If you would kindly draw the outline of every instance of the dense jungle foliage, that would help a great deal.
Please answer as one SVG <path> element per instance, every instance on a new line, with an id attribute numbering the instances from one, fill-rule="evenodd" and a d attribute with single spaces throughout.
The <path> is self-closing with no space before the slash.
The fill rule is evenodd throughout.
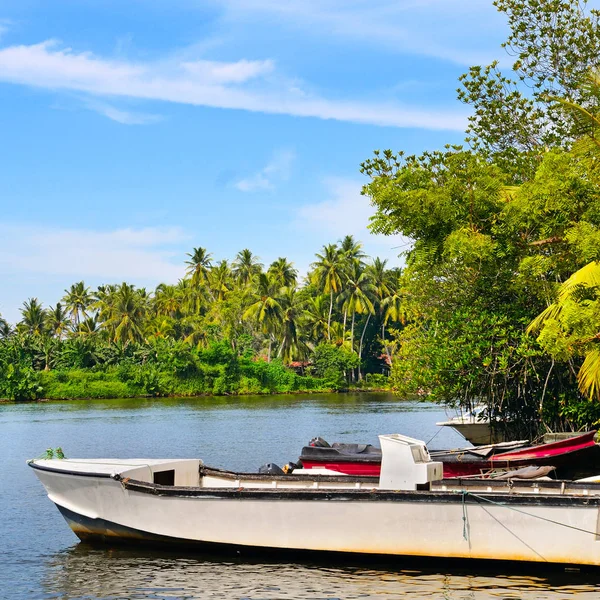
<path id="1" fill-rule="evenodd" d="M 387 338 L 386 326 L 399 320 L 397 285 L 400 271 L 386 267 L 386 261 L 367 259 L 359 242 L 348 236 L 336 244 L 326 245 L 318 255 L 304 283 L 300 285 L 295 267 L 283 257 L 275 261 L 266 270 L 251 250 L 243 249 L 232 263 L 223 260 L 215 262 L 205 248 L 194 248 L 187 262 L 187 276 L 175 285 L 160 284 L 152 293 L 127 283 L 103 285 L 92 291 L 83 281 L 73 284 L 56 304 L 45 309 L 35 297 L 23 303 L 21 320 L 14 328 L 0 318 L 0 396 L 13 399 L 111 397 L 151 395 L 246 394 L 340 389 L 350 387 L 385 387 L 387 378 L 382 374 L 391 360 L 391 349 L 381 342 Z"/>
<path id="2" fill-rule="evenodd" d="M 459 98 L 473 107 L 466 146 L 451 146 L 417 156 L 385 150 L 364 163 L 361 170 L 372 179 L 363 189 L 377 210 L 371 225 L 373 232 L 406 235 L 413 242 L 400 281 L 401 328 L 393 336 L 397 351 L 392 367 L 392 382 L 401 394 L 420 393 L 435 400 L 466 407 L 483 403 L 511 437 L 532 437 L 546 429 L 557 430 L 597 426 L 600 422 L 599 386 L 600 368 L 600 231 L 599 124 L 600 89 L 597 78 L 600 56 L 599 12 L 587 10 L 586 3 L 557 0 L 496 0 L 495 6 L 507 16 L 511 34 L 504 46 L 515 59 L 511 76 L 500 72 L 497 61 L 488 67 L 476 66 L 460 78 Z"/>

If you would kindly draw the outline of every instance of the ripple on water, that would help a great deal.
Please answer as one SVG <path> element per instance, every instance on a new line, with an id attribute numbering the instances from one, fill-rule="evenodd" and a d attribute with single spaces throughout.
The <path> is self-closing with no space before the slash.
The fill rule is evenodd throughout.
<path id="1" fill-rule="evenodd" d="M 47 558 L 42 584 L 43 598 L 67 600 L 152 600 L 197 599 L 282 600 L 286 599 L 337 600 L 400 598 L 455 600 L 556 600 L 575 597 L 579 600 L 597 600 L 600 596 L 600 586 L 596 584 L 599 576 L 583 573 L 554 576 L 501 575 L 494 573 L 471 574 L 439 569 L 432 565 L 425 570 L 394 568 L 390 565 L 367 568 L 354 565 L 331 566 L 326 564 L 265 562 L 253 560 L 225 560 L 202 556 L 189 556 L 118 549 L 98 549 L 81 544 Z"/>

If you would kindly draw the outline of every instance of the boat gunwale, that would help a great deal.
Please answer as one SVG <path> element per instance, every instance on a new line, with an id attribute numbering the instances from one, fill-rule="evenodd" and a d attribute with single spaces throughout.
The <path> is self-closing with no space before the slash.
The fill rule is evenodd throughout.
<path id="1" fill-rule="evenodd" d="M 176 486 L 167 486 L 115 476 L 126 490 L 157 496 L 193 498 L 198 497 L 229 499 L 281 500 L 374 501 L 416 502 L 481 504 L 479 497 L 494 503 L 536 506 L 575 506 L 600 507 L 600 495 L 549 494 L 537 493 L 511 493 L 482 490 L 475 492 L 460 489 L 446 490 L 383 490 L 375 488 L 336 488 L 248 488 L 243 486 L 236 488 Z M 583 488 L 588 487 L 582 483 Z"/>
<path id="2" fill-rule="evenodd" d="M 100 478 L 115 478 L 114 474 L 103 472 L 99 472 L 83 471 L 62 469 L 54 468 L 43 465 L 36 464 L 34 459 L 27 461 L 28 466 L 36 470 L 44 471 L 53 473 L 69 475 L 74 476 L 91 477 Z"/>

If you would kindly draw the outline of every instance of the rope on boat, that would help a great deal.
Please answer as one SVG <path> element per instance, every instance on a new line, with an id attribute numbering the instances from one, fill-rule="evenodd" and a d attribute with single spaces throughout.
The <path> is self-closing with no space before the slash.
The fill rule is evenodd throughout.
<path id="1" fill-rule="evenodd" d="M 462 491 L 463 515 L 463 522 L 465 519 L 464 515 L 465 511 L 465 496 L 469 495 L 479 500 L 482 500 L 491 504 L 509 509 L 527 516 L 535 518 L 571 529 L 596 536 L 598 536 L 599 532 L 588 530 L 574 526 L 568 524 L 530 513 L 501 502 L 497 502 L 482 496 L 477 495 L 465 490 Z M 463 535 L 465 535 L 465 529 L 463 529 Z"/>
<path id="2" fill-rule="evenodd" d="M 462 506 L 463 518 L 462 516 L 463 522 L 463 537 L 465 541 L 468 541 L 467 528 L 467 515 L 465 499 L 468 492 L 464 490 L 462 492 Z"/>

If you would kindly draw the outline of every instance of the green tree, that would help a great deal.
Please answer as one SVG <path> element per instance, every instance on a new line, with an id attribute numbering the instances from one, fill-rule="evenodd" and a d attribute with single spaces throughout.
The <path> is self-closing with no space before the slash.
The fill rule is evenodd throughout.
<path id="1" fill-rule="evenodd" d="M 328 340 L 331 340 L 331 320 L 333 308 L 334 294 L 338 294 L 342 288 L 342 278 L 344 274 L 344 265 L 343 256 L 336 244 L 330 244 L 323 247 L 322 252 L 316 254 L 317 260 L 312 265 L 314 270 L 312 276 L 313 283 L 325 294 L 329 294 L 330 298 L 327 327 Z"/>
<path id="2" fill-rule="evenodd" d="M 74 284 L 67 290 L 65 290 L 65 295 L 63 299 L 66 309 L 69 313 L 73 322 L 73 329 L 77 330 L 81 319 L 87 317 L 87 313 L 92 303 L 92 299 L 89 288 L 85 286 L 84 282 L 81 281 Z"/>
<path id="3" fill-rule="evenodd" d="M 279 301 L 280 295 L 280 287 L 265 273 L 259 273 L 257 283 L 257 290 L 254 298 L 254 302 L 248 307 L 243 316 L 245 319 L 254 321 L 268 337 L 268 362 L 271 358 L 271 350 L 275 332 L 279 323 L 281 322 L 282 308 Z"/>
<path id="4" fill-rule="evenodd" d="M 275 280 L 280 287 L 296 287 L 298 271 L 294 268 L 293 263 L 289 262 L 286 258 L 280 257 L 270 265 L 268 271 L 269 275 Z"/>
<path id="5" fill-rule="evenodd" d="M 198 287 L 205 283 L 207 279 L 208 273 L 212 265 L 212 255 L 203 247 L 193 248 L 192 253 L 186 253 L 190 260 L 187 260 L 185 264 L 188 265 L 186 272 L 188 276 L 191 276 L 192 285 Z"/>
<path id="6" fill-rule="evenodd" d="M 55 306 L 49 308 L 46 314 L 46 322 L 47 328 L 50 334 L 58 339 L 62 339 L 65 335 L 68 329 L 68 315 L 60 302 L 57 302 Z"/>
<path id="7" fill-rule="evenodd" d="M 261 272 L 263 266 L 260 262 L 260 258 L 255 255 L 248 249 L 242 249 L 237 255 L 232 265 L 232 273 L 234 277 L 241 285 L 246 286 Z"/>
<path id="8" fill-rule="evenodd" d="M 22 319 L 18 326 L 20 331 L 36 336 L 41 336 L 45 332 L 47 315 L 41 304 L 37 298 L 31 298 L 23 303 L 23 308 L 21 309 Z"/>
<path id="9" fill-rule="evenodd" d="M 573 130 L 573 122 L 548 100 L 548 96 L 557 96 L 586 106 L 592 100 L 580 86 L 587 74 L 600 66 L 600 13 L 595 9 L 587 10 L 587 0 L 495 0 L 494 5 L 507 16 L 510 34 L 503 47 L 515 60 L 512 66 L 512 74 L 507 76 L 498 67 L 497 60 L 487 67 L 473 66 L 460 80 L 462 85 L 458 92 L 459 99 L 474 108 L 469 121 L 467 141 L 498 163 L 510 176 L 513 182 L 520 183 L 532 177 L 546 148 L 560 146 L 570 142 L 576 135 Z"/>
<path id="10" fill-rule="evenodd" d="M 146 311 L 145 302 L 145 295 L 133 285 L 124 282 L 115 289 L 114 298 L 111 304 L 109 317 L 102 325 L 108 330 L 113 341 L 125 343 L 132 342 L 139 342 L 143 340 L 143 325 Z"/>

